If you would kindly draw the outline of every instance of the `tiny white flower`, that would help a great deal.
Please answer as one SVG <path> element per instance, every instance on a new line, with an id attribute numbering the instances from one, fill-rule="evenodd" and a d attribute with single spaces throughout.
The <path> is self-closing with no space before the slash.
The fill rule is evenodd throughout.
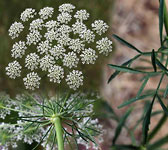
<path id="1" fill-rule="evenodd" d="M 31 18 L 33 18 L 36 14 L 35 9 L 29 8 L 25 9 L 21 14 L 21 17 L 20 18 L 23 22 L 27 21 Z"/>
<path id="2" fill-rule="evenodd" d="M 98 49 L 99 53 L 101 53 L 107 56 L 109 52 L 113 51 L 112 50 L 112 41 L 110 40 L 106 37 L 104 38 L 103 38 L 95 43 L 97 44 L 96 47 Z"/>
<path id="3" fill-rule="evenodd" d="M 83 50 L 81 55 L 80 55 L 82 63 L 85 64 L 94 64 L 98 56 L 96 55 L 96 51 L 90 48 L 87 48 L 89 49 L 85 49 L 84 52 Z"/>
<path id="4" fill-rule="evenodd" d="M 44 20 L 49 18 L 50 16 L 51 18 L 54 12 L 54 8 L 50 7 L 44 7 L 42 10 L 41 8 L 39 14 L 42 19 L 44 19 Z"/>
<path id="5" fill-rule="evenodd" d="M 26 67 L 32 71 L 35 69 L 37 69 L 39 64 L 39 56 L 35 53 L 30 53 L 30 54 L 26 56 L 25 61 L 25 67 Z"/>
<path id="6" fill-rule="evenodd" d="M 69 23 L 71 21 L 72 17 L 69 13 L 65 12 L 62 12 L 62 13 L 58 15 L 57 19 L 60 23 L 65 24 Z"/>
<path id="7" fill-rule="evenodd" d="M 82 84 L 83 86 L 83 78 L 84 78 L 81 71 L 75 70 L 74 70 L 68 74 L 66 80 L 66 81 L 70 88 L 75 90 L 81 86 Z"/>
<path id="8" fill-rule="evenodd" d="M 34 44 L 35 45 L 41 40 L 42 36 L 39 31 L 35 30 L 34 31 L 29 33 L 26 38 L 27 40 L 26 44 L 29 45 Z"/>
<path id="9" fill-rule="evenodd" d="M 73 12 L 73 9 L 75 9 L 75 6 L 71 4 L 67 3 L 68 4 L 63 4 L 59 6 L 59 11 L 62 12 L 69 12 L 67 13 Z"/>
<path id="10" fill-rule="evenodd" d="M 64 71 L 62 67 L 60 66 L 54 65 L 47 71 L 49 72 L 48 77 L 50 78 L 50 82 L 59 83 L 62 81 L 60 80 L 64 78 Z"/>
<path id="11" fill-rule="evenodd" d="M 15 42 L 12 48 L 11 52 L 12 52 L 11 56 L 15 58 L 19 58 L 17 57 L 21 58 L 23 58 L 21 57 L 25 54 L 25 50 L 27 49 L 26 45 L 24 41 L 18 41 L 20 42 Z"/>
<path id="12" fill-rule="evenodd" d="M 89 12 L 88 14 L 86 10 L 79 10 L 79 12 L 78 10 L 74 16 L 75 18 L 81 20 L 79 21 L 87 20 L 89 17 Z"/>
<path id="13" fill-rule="evenodd" d="M 57 43 L 64 46 L 68 46 L 70 41 L 71 41 L 70 36 L 69 38 L 69 34 L 61 34 L 57 39 Z"/>
<path id="14" fill-rule="evenodd" d="M 50 53 L 57 61 L 60 57 L 61 60 L 63 57 L 64 53 L 66 50 L 64 47 L 58 44 L 59 45 L 55 45 L 50 51 Z"/>
<path id="15" fill-rule="evenodd" d="M 82 39 L 88 43 L 93 42 L 94 42 L 95 38 L 95 36 L 93 32 L 94 31 L 92 31 L 89 29 L 82 31 L 79 35 Z"/>
<path id="16" fill-rule="evenodd" d="M 51 21 L 46 22 L 43 26 L 47 28 L 47 30 L 52 30 L 50 29 L 56 30 L 59 26 L 60 25 L 59 22 L 53 20 L 49 20 Z"/>
<path id="17" fill-rule="evenodd" d="M 63 65 L 70 68 L 75 67 L 77 67 L 77 65 L 79 61 L 79 59 L 77 57 L 76 53 L 72 52 L 67 53 L 69 54 L 64 54 L 64 57 L 62 61 L 63 61 Z"/>
<path id="18" fill-rule="evenodd" d="M 51 49 L 51 45 L 48 40 L 44 41 L 43 41 L 39 43 L 37 47 L 37 51 L 41 54 L 45 54 L 43 53 L 48 54 L 49 50 Z"/>
<path id="19" fill-rule="evenodd" d="M 10 35 L 12 39 L 13 39 L 19 36 L 19 34 L 23 31 L 24 27 L 22 23 L 18 22 L 14 22 L 10 27 L 8 31 L 9 31 L 9 37 Z"/>
<path id="20" fill-rule="evenodd" d="M 72 25 L 72 29 L 74 33 L 75 34 L 79 34 L 83 32 L 85 30 L 87 30 L 87 28 L 85 24 L 79 21 L 77 21 Z"/>
<path id="21" fill-rule="evenodd" d="M 72 39 L 70 40 L 69 49 L 71 49 L 75 52 L 80 53 L 80 51 L 84 50 L 85 45 L 84 42 L 79 39 Z"/>
<path id="22" fill-rule="evenodd" d="M 21 75 L 21 70 L 22 68 L 20 64 L 18 63 L 20 62 L 14 61 L 10 63 L 9 63 L 7 67 L 6 68 L 6 73 L 10 78 L 15 79 L 16 77 L 20 77 Z"/>
<path id="23" fill-rule="evenodd" d="M 30 26 L 29 30 L 31 31 L 38 30 L 42 30 L 43 22 L 43 20 L 41 19 L 35 19 L 37 20 L 33 20 L 30 24 Z"/>
<path id="24" fill-rule="evenodd" d="M 41 67 L 42 71 L 46 71 L 53 66 L 54 62 L 54 58 L 53 57 L 49 55 L 45 55 L 44 57 L 40 59 L 40 69 Z"/>
<path id="25" fill-rule="evenodd" d="M 46 39 L 47 40 L 51 42 L 54 40 L 56 40 L 57 36 L 57 32 L 55 31 L 53 30 L 55 29 L 50 29 L 52 30 L 48 30 L 45 34 L 44 36 Z"/>
<path id="26" fill-rule="evenodd" d="M 26 88 L 26 89 L 35 90 L 35 88 L 39 88 L 40 82 L 38 82 L 42 79 L 38 76 L 38 74 L 34 72 L 30 72 L 32 73 L 27 74 L 27 76 L 23 78 L 24 84 Z"/>
<path id="27" fill-rule="evenodd" d="M 58 35 L 66 34 L 70 34 L 68 33 L 72 32 L 72 30 L 70 26 L 64 24 L 59 27 L 61 28 L 58 28 L 57 32 L 61 33 Z"/>
<path id="28" fill-rule="evenodd" d="M 94 23 L 91 24 L 92 28 L 92 30 L 96 31 L 97 34 L 101 35 L 101 34 L 106 32 L 109 26 L 102 20 L 95 20 Z"/>

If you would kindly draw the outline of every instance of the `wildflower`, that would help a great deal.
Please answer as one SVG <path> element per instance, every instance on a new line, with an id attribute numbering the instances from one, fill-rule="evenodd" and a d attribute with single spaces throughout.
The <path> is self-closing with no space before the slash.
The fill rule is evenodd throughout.
<path id="1" fill-rule="evenodd" d="M 88 43 L 93 42 L 94 42 L 95 36 L 93 32 L 91 30 L 87 29 L 88 30 L 83 30 L 79 35 L 84 41 Z"/>
<path id="2" fill-rule="evenodd" d="M 91 24 L 92 30 L 88 28 L 84 22 L 86 20 L 89 18 L 89 13 L 85 10 L 79 10 L 71 14 L 75 8 L 72 4 L 66 3 L 59 6 L 59 10 L 60 14 L 55 18 L 57 19 L 51 18 L 54 12 L 54 8 L 50 7 L 45 7 L 41 9 L 38 13 L 39 17 L 34 18 L 37 13 L 34 9 L 30 8 L 25 9 L 21 14 L 21 20 L 23 23 L 30 20 L 30 25 L 28 28 L 28 33 L 26 36 L 26 41 L 20 41 L 15 43 L 12 48 L 11 53 L 12 57 L 16 58 L 22 58 L 26 54 L 24 67 L 29 70 L 45 71 L 46 75 L 52 81 L 56 83 L 60 83 L 64 76 L 69 76 L 77 72 L 72 72 L 73 69 L 82 64 L 94 64 L 98 57 L 97 52 L 106 55 L 112 51 L 112 43 L 107 37 L 100 40 L 96 42 L 95 40 L 96 34 L 100 35 L 106 32 L 108 28 L 108 26 L 104 21 L 100 20 L 96 20 Z M 9 30 L 9 34 L 12 39 L 18 37 L 20 33 L 24 28 L 23 24 L 19 22 L 14 22 L 11 26 Z M 96 44 L 96 48 L 88 48 L 93 42 L 97 43 Z M 60 75 L 63 68 L 63 74 L 59 79 L 58 73 L 60 70 Z M 73 90 L 78 88 L 74 88 L 74 83 L 72 86 L 69 81 L 68 83 Z M 56 68 L 56 66 L 62 67 L 55 71 L 51 68 Z M 21 75 L 15 76 L 13 72 L 10 77 L 14 78 Z M 28 50 L 33 47 L 33 52 Z M 16 68 L 16 72 L 18 72 L 20 68 Z M 82 74 L 80 74 L 81 79 L 83 80 Z M 81 86 L 83 82 L 77 84 Z M 10 71 L 7 71 L 9 75 Z M 79 72 L 76 73 L 79 75 Z M 15 68 L 9 67 L 13 69 Z M 80 86 L 75 86 L 76 87 Z"/>
<path id="3" fill-rule="evenodd" d="M 62 12 L 62 13 L 58 15 L 57 20 L 61 23 L 63 24 L 64 22 L 66 24 L 71 21 L 72 17 L 69 13 L 65 12 Z"/>
<path id="4" fill-rule="evenodd" d="M 58 44 L 59 45 L 55 45 L 50 51 L 50 53 L 57 61 L 60 57 L 61 60 L 63 57 L 63 55 L 66 50 L 63 46 Z"/>
<path id="5" fill-rule="evenodd" d="M 83 86 L 83 78 L 85 77 L 82 76 L 82 72 L 77 70 L 74 70 L 68 74 L 66 80 L 67 83 L 71 89 L 75 90 L 81 86 L 82 84 Z"/>
<path id="6" fill-rule="evenodd" d="M 72 39 L 71 41 L 70 39 L 69 48 L 70 50 L 71 48 L 74 52 L 81 53 L 79 52 L 83 50 L 85 46 L 84 42 L 79 39 Z"/>
<path id="7" fill-rule="evenodd" d="M 102 20 L 95 20 L 94 23 L 91 24 L 92 28 L 92 30 L 96 31 L 97 34 L 101 35 L 101 34 L 106 32 L 109 26 Z"/>
<path id="8" fill-rule="evenodd" d="M 42 79 L 38 76 L 38 74 L 34 72 L 27 74 L 27 76 L 23 78 L 24 84 L 26 88 L 27 89 L 34 90 L 35 88 L 39 88 L 40 82 L 38 82 Z"/>
<path id="9" fill-rule="evenodd" d="M 44 19 L 44 20 L 49 18 L 50 16 L 51 18 L 54 12 L 54 8 L 50 7 L 44 7 L 42 10 L 41 8 L 39 14 L 42 19 Z"/>
<path id="10" fill-rule="evenodd" d="M 31 17 L 32 19 L 36 14 L 35 9 L 29 8 L 25 9 L 21 14 L 20 19 L 24 22 L 28 21 Z"/>
<path id="11" fill-rule="evenodd" d="M 27 40 L 26 44 L 29 45 L 34 44 L 35 45 L 39 42 L 42 37 L 42 36 L 39 31 L 35 30 L 32 31 L 34 32 L 30 32 L 27 36 L 26 38 Z"/>
<path id="12" fill-rule="evenodd" d="M 85 49 L 84 52 L 83 50 L 81 55 L 80 55 L 82 63 L 85 64 L 94 64 L 98 56 L 96 55 L 96 51 L 90 48 L 87 48 L 89 49 Z"/>
<path id="13" fill-rule="evenodd" d="M 79 21 L 87 20 L 89 17 L 89 12 L 88 14 L 86 10 L 79 10 L 79 12 L 78 10 L 74 16 L 75 18 L 81 20 Z"/>
<path id="14" fill-rule="evenodd" d="M 50 29 L 52 30 L 47 31 L 44 36 L 46 39 L 47 40 L 50 42 L 51 42 L 56 39 L 57 35 L 56 31 L 53 30 L 55 29 Z"/>
<path id="15" fill-rule="evenodd" d="M 57 33 L 61 33 L 58 35 L 68 34 L 72 31 L 71 27 L 67 25 L 64 24 L 60 26 L 60 29 L 59 27 L 57 31 L 59 32 Z"/>
<path id="16" fill-rule="evenodd" d="M 45 54 L 43 53 L 48 54 L 49 50 L 51 49 L 51 45 L 48 40 L 44 41 L 43 41 L 39 43 L 37 47 L 37 51 L 41 54 Z"/>
<path id="17" fill-rule="evenodd" d="M 17 77 L 21 76 L 21 68 L 22 68 L 20 64 L 18 63 L 20 62 L 14 61 L 10 63 L 9 63 L 7 67 L 6 68 L 6 73 L 10 78 L 15 79 Z"/>
<path id="18" fill-rule="evenodd" d="M 24 27 L 22 23 L 18 22 L 14 22 L 11 26 L 9 30 L 9 37 L 10 35 L 12 39 L 13 39 L 19 36 L 19 34 L 23 31 Z"/>
<path id="19" fill-rule="evenodd" d="M 37 69 L 39 64 L 39 56 L 35 53 L 30 53 L 30 54 L 26 56 L 25 61 L 25 67 L 26 67 L 32 71 L 35 69 Z"/>
<path id="20" fill-rule="evenodd" d="M 24 41 L 18 41 L 20 42 L 15 42 L 15 43 L 12 48 L 11 52 L 12 52 L 11 56 L 15 58 L 19 58 L 17 57 L 21 58 L 23 58 L 21 57 L 25 54 L 25 50 L 27 49 L 26 45 Z"/>
<path id="21" fill-rule="evenodd" d="M 74 67 L 78 67 L 77 66 L 79 59 L 77 57 L 76 53 L 72 52 L 67 53 L 69 54 L 64 54 L 64 57 L 62 61 L 63 61 L 63 65 L 70 68 Z"/>
<path id="22" fill-rule="evenodd" d="M 50 82 L 59 83 L 62 81 L 60 80 L 64 78 L 64 71 L 62 67 L 55 65 L 54 65 L 47 71 L 49 72 L 48 77 L 50 78 Z"/>
<path id="23" fill-rule="evenodd" d="M 74 34 L 79 34 L 86 30 L 87 30 L 87 29 L 86 25 L 81 22 L 77 20 L 72 26 L 72 31 L 73 29 Z"/>
<path id="24" fill-rule="evenodd" d="M 41 67 L 42 71 L 47 71 L 51 66 L 52 68 L 52 66 L 54 63 L 54 58 L 53 57 L 49 55 L 45 55 L 44 57 L 40 59 L 40 69 Z"/>
<path id="25" fill-rule="evenodd" d="M 29 30 L 31 31 L 38 30 L 42 30 L 43 22 L 43 20 L 41 19 L 35 19 L 37 20 L 33 20 L 30 24 L 30 26 Z"/>
<path id="26" fill-rule="evenodd" d="M 74 10 L 75 8 L 76 7 L 71 4 L 66 3 L 68 4 L 63 4 L 60 6 L 59 7 L 59 11 L 62 12 L 69 12 L 67 13 L 73 12 L 73 8 Z"/>
<path id="27" fill-rule="evenodd" d="M 48 31 L 52 29 L 55 30 L 57 29 L 60 24 L 59 23 L 59 22 L 53 20 L 49 20 L 51 21 L 46 22 L 43 26 L 47 28 Z"/>
<path id="28" fill-rule="evenodd" d="M 103 38 L 95 43 L 97 44 L 96 47 L 99 51 L 99 53 L 103 53 L 104 55 L 108 55 L 108 53 L 112 51 L 112 41 L 110 40 L 106 37 L 104 38 Z"/>

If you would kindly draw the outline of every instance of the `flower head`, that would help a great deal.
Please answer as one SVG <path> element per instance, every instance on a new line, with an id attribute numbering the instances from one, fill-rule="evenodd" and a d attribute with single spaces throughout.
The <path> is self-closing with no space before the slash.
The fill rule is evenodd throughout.
<path id="1" fill-rule="evenodd" d="M 24 27 L 22 23 L 18 22 L 14 22 L 11 26 L 9 30 L 9 37 L 10 35 L 12 39 L 13 39 L 19 36 L 19 34 L 23 31 Z"/>
<path id="2" fill-rule="evenodd" d="M 96 31 L 97 34 L 101 35 L 101 34 L 106 32 L 109 26 L 102 20 L 95 20 L 95 22 L 91 24 L 92 28 L 92 30 Z"/>
<path id="3" fill-rule="evenodd" d="M 60 80 L 64 78 L 64 71 L 62 67 L 60 66 L 54 65 L 47 71 L 49 72 L 48 77 L 50 78 L 50 82 L 59 83 L 62 81 Z"/>
<path id="4" fill-rule="evenodd" d="M 66 24 L 71 21 L 72 17 L 69 13 L 65 12 L 62 12 L 62 13 L 58 15 L 57 20 L 61 23 L 63 24 L 64 22 Z"/>
<path id="5" fill-rule="evenodd" d="M 27 76 L 23 78 L 24 84 L 27 90 L 28 89 L 34 90 L 35 88 L 39 88 L 40 82 L 38 82 L 42 79 L 38 76 L 38 74 L 34 72 L 27 74 Z"/>
<path id="6" fill-rule="evenodd" d="M 37 47 L 37 51 L 41 54 L 45 54 L 43 53 L 47 54 L 48 54 L 48 53 L 51 48 L 51 42 L 50 44 L 48 40 L 44 41 L 43 41 L 39 43 Z"/>
<path id="7" fill-rule="evenodd" d="M 66 53 L 66 50 L 63 46 L 58 44 L 59 45 L 55 45 L 50 51 L 50 53 L 57 61 L 60 57 L 61 60 L 63 57 L 65 51 Z"/>
<path id="8" fill-rule="evenodd" d="M 60 6 L 59 7 L 59 11 L 62 12 L 69 12 L 67 13 L 73 12 L 73 8 L 74 10 L 75 8 L 76 7 L 71 4 L 66 3 L 68 4 L 63 4 Z"/>
<path id="9" fill-rule="evenodd" d="M 30 54 L 26 56 L 25 61 L 25 67 L 26 67 L 32 71 L 35 69 L 37 69 L 39 64 L 39 56 L 35 53 L 30 53 Z"/>
<path id="10" fill-rule="evenodd" d="M 6 68 L 6 73 L 10 78 L 15 79 L 17 77 L 21 76 L 21 68 L 22 68 L 20 64 L 18 63 L 20 62 L 14 61 L 10 63 L 9 63 L 7 67 Z"/>
<path id="11" fill-rule="evenodd" d="M 74 70 L 68 74 L 66 80 L 66 81 L 70 88 L 75 90 L 81 86 L 82 84 L 83 86 L 83 78 L 84 78 L 81 71 L 75 70 Z"/>
<path id="12" fill-rule="evenodd" d="M 75 6 L 71 4 L 67 3 L 62 5 L 58 9 L 59 13 L 57 17 L 52 17 L 54 12 L 54 8 L 50 7 L 43 7 L 37 14 L 35 9 L 29 8 L 25 9 L 21 14 L 20 18 L 22 22 L 14 22 L 11 26 L 9 30 L 9 34 L 11 37 L 13 39 L 19 36 L 23 30 L 27 30 L 26 41 L 15 42 L 11 51 L 12 57 L 16 59 L 24 57 L 24 68 L 30 71 L 37 70 L 39 75 L 46 73 L 46 75 L 50 81 L 59 84 L 64 77 L 67 83 L 71 89 L 76 89 L 83 84 L 83 80 L 82 71 L 75 71 L 76 68 L 82 65 L 87 64 L 94 64 L 99 54 L 109 55 L 107 54 L 112 51 L 112 42 L 106 37 L 96 42 L 97 36 L 99 36 L 107 31 L 108 25 L 104 21 L 100 20 L 95 20 L 91 25 L 92 28 L 90 30 L 84 22 L 89 19 L 89 14 L 85 9 L 75 11 Z M 21 66 L 16 60 L 13 67 L 10 62 L 7 68 L 7 74 L 10 78 L 14 78 L 20 75 L 21 70 Z M 23 24 L 21 24 L 26 22 L 28 27 L 24 28 Z M 34 88 L 28 88 L 33 89 L 40 86 L 34 86 Z M 29 23 L 26 21 L 30 21 L 29 27 L 27 24 Z M 39 71 L 43 71 L 43 73 L 39 73 Z M 95 49 L 95 42 L 97 47 Z M 14 66 L 19 66 L 18 68 Z"/>
<path id="13" fill-rule="evenodd" d="M 24 22 L 28 21 L 31 17 L 32 19 L 36 14 L 35 9 L 29 8 L 25 9 L 21 14 L 20 19 Z"/>
<path id="14" fill-rule="evenodd" d="M 108 55 L 108 53 L 112 51 L 112 41 L 110 40 L 106 37 L 107 38 L 103 38 L 95 43 L 98 45 L 96 47 L 99 51 L 99 53 L 103 53 L 104 55 Z"/>
<path id="15" fill-rule="evenodd" d="M 96 51 L 90 48 L 87 48 L 89 49 L 85 49 L 84 52 L 83 50 L 81 55 L 80 55 L 82 63 L 85 64 L 94 64 L 98 56 L 96 55 Z"/>
<path id="16" fill-rule="evenodd" d="M 41 8 L 39 14 L 42 19 L 44 19 L 44 20 L 49 18 L 50 16 L 51 18 L 54 12 L 54 8 L 50 7 L 46 7 L 42 9 Z"/>
<path id="17" fill-rule="evenodd" d="M 15 42 L 15 43 L 12 48 L 11 52 L 12 52 L 11 56 L 15 58 L 19 58 L 17 57 L 22 58 L 25 53 L 26 48 L 27 49 L 26 45 L 24 41 L 18 41 L 20 42 Z"/>
<path id="18" fill-rule="evenodd" d="M 78 10 L 74 16 L 75 18 L 81 20 L 79 21 L 87 20 L 89 17 L 89 12 L 88 14 L 86 10 L 79 10 L 79 12 Z"/>
<path id="19" fill-rule="evenodd" d="M 76 53 L 72 52 L 67 53 L 69 54 L 64 54 L 63 63 L 63 65 L 70 68 L 74 67 L 78 67 L 77 66 L 79 59 L 77 57 Z"/>

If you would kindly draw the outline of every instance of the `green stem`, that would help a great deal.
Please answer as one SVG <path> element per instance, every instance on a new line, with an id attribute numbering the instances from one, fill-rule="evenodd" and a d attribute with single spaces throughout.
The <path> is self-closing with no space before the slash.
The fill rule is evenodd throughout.
<path id="1" fill-rule="evenodd" d="M 59 117 L 56 117 L 55 120 L 54 124 L 56 132 L 57 139 L 58 149 L 59 150 L 64 150 L 63 134 L 62 129 L 61 121 Z"/>
<path id="2" fill-rule="evenodd" d="M 164 2 L 164 24 L 167 37 L 168 35 L 168 15 L 167 11 L 166 2 Z"/>

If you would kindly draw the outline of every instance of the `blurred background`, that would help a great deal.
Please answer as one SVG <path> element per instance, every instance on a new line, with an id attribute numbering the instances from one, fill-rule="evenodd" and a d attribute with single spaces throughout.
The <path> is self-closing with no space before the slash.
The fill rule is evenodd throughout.
<path id="1" fill-rule="evenodd" d="M 159 0 L 143 0 L 139 1 L 135 0 L 74 0 L 6 0 L 0 0 L 0 91 L 4 91 L 13 96 L 20 92 L 24 87 L 22 79 L 14 80 L 9 79 L 5 74 L 5 68 L 11 60 L 10 52 L 13 43 L 11 39 L 8 35 L 8 30 L 10 26 L 14 21 L 18 21 L 20 17 L 20 13 L 27 8 L 34 8 L 38 10 L 44 7 L 49 6 L 54 7 L 57 11 L 58 6 L 63 3 L 72 3 L 79 9 L 86 9 L 90 14 L 90 18 L 87 24 L 91 24 L 95 19 L 103 19 L 110 27 L 107 36 L 112 39 L 111 35 L 114 33 L 125 39 L 143 51 L 148 51 L 159 47 L 158 12 Z M 127 108 L 117 109 L 117 106 L 123 102 L 123 101 L 135 96 L 140 84 L 139 80 L 141 77 L 128 74 L 120 75 L 109 84 L 106 83 L 113 71 L 106 65 L 110 63 L 116 64 L 120 64 L 127 60 L 135 55 L 135 53 L 113 40 L 113 51 L 111 55 L 107 57 L 99 59 L 95 65 L 90 67 L 87 66 L 83 68 L 85 70 L 86 82 L 84 88 L 84 90 L 88 89 L 100 91 L 103 97 L 115 111 L 120 116 L 122 116 Z M 107 130 L 109 130 L 105 136 L 105 142 L 102 147 L 103 150 L 108 150 L 108 145 L 110 145 L 117 123 L 112 120 L 101 120 Z M 144 103 L 142 102 L 133 105 L 135 106 L 134 112 L 128 120 L 128 126 L 131 128 L 135 123 L 137 119 L 141 116 Z M 39 91 L 51 92 L 55 91 L 55 85 L 52 85 L 48 82 L 43 82 Z M 128 134 L 124 129 L 117 143 L 127 144 L 131 141 L 127 138 Z M 141 134 L 141 125 L 135 133 L 137 140 Z M 147 87 L 155 87 L 155 81 L 150 81 Z M 165 134 L 165 127 L 156 138 Z M 159 117 L 153 119 L 155 122 L 151 125 L 151 129 L 159 119 Z M 160 109 L 160 105 L 155 105 L 155 110 Z"/>

